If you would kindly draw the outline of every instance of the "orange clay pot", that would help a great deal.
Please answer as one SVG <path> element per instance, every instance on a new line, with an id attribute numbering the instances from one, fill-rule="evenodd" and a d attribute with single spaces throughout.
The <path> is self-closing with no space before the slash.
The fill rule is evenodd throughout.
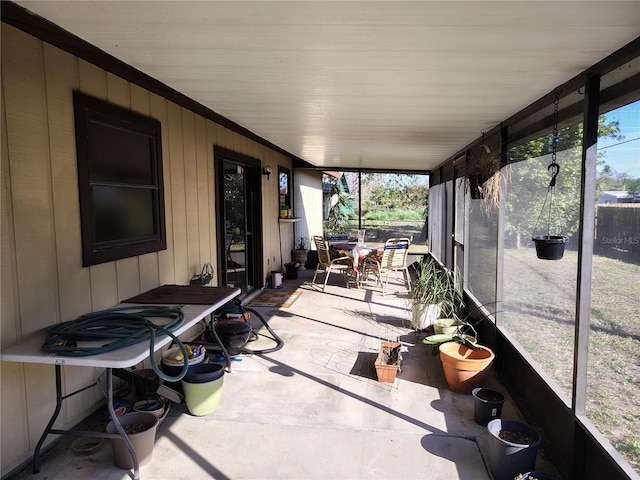
<path id="1" fill-rule="evenodd" d="M 459 343 L 453 341 L 444 343 L 439 346 L 440 355 L 446 380 L 451 390 L 458 393 L 467 394 L 471 394 L 472 390 L 483 385 L 488 370 L 495 356 L 493 352 L 488 348 L 483 346 L 481 350 L 473 350 Z"/>

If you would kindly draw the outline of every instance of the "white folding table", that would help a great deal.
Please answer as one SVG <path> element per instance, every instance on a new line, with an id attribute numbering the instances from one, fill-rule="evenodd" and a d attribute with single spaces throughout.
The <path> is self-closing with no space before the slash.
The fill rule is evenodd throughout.
<path id="1" fill-rule="evenodd" d="M 45 352 L 42 348 L 45 338 L 44 330 L 41 335 L 1 351 L 0 356 L 1 361 L 47 364 L 54 365 L 56 378 L 56 408 L 34 451 L 34 474 L 39 472 L 41 447 L 49 434 L 69 434 L 108 438 L 122 438 L 132 456 L 134 468 L 134 480 L 140 480 L 138 460 L 132 445 L 113 409 L 113 369 L 128 368 L 136 365 L 148 358 L 150 353 L 149 341 L 144 341 L 116 350 L 95 355 L 78 357 L 63 356 Z M 118 433 L 87 432 L 55 429 L 52 428 L 60 412 L 63 400 L 95 386 L 97 382 L 63 396 L 61 383 L 61 368 L 65 365 L 87 367 L 98 367 L 106 369 L 107 395 L 107 408 Z M 216 289 L 220 294 L 213 304 L 188 304 L 182 305 L 184 320 L 183 324 L 171 332 L 177 337 L 239 295 L 241 290 L 227 287 L 200 287 L 208 289 Z M 171 337 L 166 334 L 154 338 L 154 351 L 157 351 L 172 341 Z M 83 346 L 90 346 L 91 342 L 83 342 Z M 133 302 L 125 306 L 136 306 Z M 154 306 L 160 306 L 157 301 Z"/>

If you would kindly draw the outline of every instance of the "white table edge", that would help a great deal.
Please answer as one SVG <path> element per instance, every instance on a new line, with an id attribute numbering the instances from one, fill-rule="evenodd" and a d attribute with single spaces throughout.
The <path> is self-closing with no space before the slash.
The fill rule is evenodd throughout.
<path id="1" fill-rule="evenodd" d="M 45 330 L 40 334 L 28 340 L 5 349 L 0 352 L 0 360 L 10 362 L 36 363 L 43 364 L 111 368 L 126 368 L 135 366 L 149 357 L 149 340 L 144 341 L 121 349 L 96 355 L 77 357 L 63 356 L 45 352 L 41 347 L 45 339 Z M 183 305 L 184 321 L 182 325 L 171 333 L 178 336 L 240 294 L 240 290 L 236 290 L 215 304 L 200 305 L 192 304 Z M 172 341 L 171 336 L 163 335 L 154 339 L 154 351 L 157 351 Z M 137 305 L 126 303 L 117 306 L 133 306 Z M 164 306 L 160 304 L 153 306 Z"/>

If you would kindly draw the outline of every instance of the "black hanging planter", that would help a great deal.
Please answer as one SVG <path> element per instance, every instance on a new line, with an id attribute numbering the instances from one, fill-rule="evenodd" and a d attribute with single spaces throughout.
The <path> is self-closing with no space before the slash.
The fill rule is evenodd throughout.
<path id="1" fill-rule="evenodd" d="M 551 235 L 549 231 L 551 222 L 551 215 L 553 207 L 553 197 L 556 185 L 556 179 L 559 174 L 560 166 L 556 161 L 558 136 L 558 102 L 559 104 L 558 91 L 554 101 L 554 122 L 552 144 L 552 161 L 546 168 L 551 174 L 551 178 L 547 190 L 547 194 L 534 229 L 534 233 L 532 239 L 535 245 L 537 258 L 547 260 L 558 260 L 563 258 L 565 245 L 568 241 L 568 237 L 561 235 Z M 535 235 L 538 225 L 547 204 L 547 200 L 549 204 L 547 220 L 547 235 Z"/>
<path id="2" fill-rule="evenodd" d="M 552 260 L 558 260 L 563 258 L 565 246 L 569 238 L 565 236 L 549 235 L 537 235 L 532 237 L 536 248 L 536 254 L 539 259 Z"/>

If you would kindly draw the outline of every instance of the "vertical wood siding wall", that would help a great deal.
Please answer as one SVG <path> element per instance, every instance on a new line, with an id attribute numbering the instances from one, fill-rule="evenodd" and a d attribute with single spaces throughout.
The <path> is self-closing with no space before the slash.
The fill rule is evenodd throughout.
<path id="1" fill-rule="evenodd" d="M 317 170 L 299 169 L 294 172 L 294 183 L 296 187 L 294 193 L 295 216 L 303 218 L 302 220 L 294 224 L 294 238 L 306 237 L 310 240 L 313 235 L 323 235 L 323 219 L 321 213 L 323 210 L 323 198 L 322 189 L 317 187 L 322 184 L 322 172 Z M 309 246 L 315 251 L 315 245 Z"/>
<path id="2" fill-rule="evenodd" d="M 131 296 L 165 283 L 186 284 L 207 260 L 216 265 L 215 183 L 213 163 L 213 146 L 218 145 L 261 160 L 264 165 L 292 167 L 289 158 L 69 54 L 2 23 L 2 123 L 0 133 L 2 137 L 1 255 L 1 347 L 5 348 L 26 339 L 50 324 L 73 319 L 82 314 L 111 307 Z M 157 119 L 161 121 L 166 210 L 167 250 L 85 268 L 81 264 L 81 240 L 72 95 L 74 89 Z M 53 411 L 55 386 L 53 366 L 1 362 L 1 465 L 3 475 L 28 458 Z M 270 180 L 263 176 L 264 272 L 272 268 L 272 259 L 279 257 L 278 228 L 278 177 L 273 175 Z M 88 414 L 103 397 L 95 387 L 65 401 L 63 414 L 59 417 L 58 428 L 75 423 Z M 69 392 L 91 383 L 102 371 L 76 367 L 64 367 L 63 372 L 63 389 Z M 291 251 L 291 240 L 283 237 L 283 251 Z"/>

